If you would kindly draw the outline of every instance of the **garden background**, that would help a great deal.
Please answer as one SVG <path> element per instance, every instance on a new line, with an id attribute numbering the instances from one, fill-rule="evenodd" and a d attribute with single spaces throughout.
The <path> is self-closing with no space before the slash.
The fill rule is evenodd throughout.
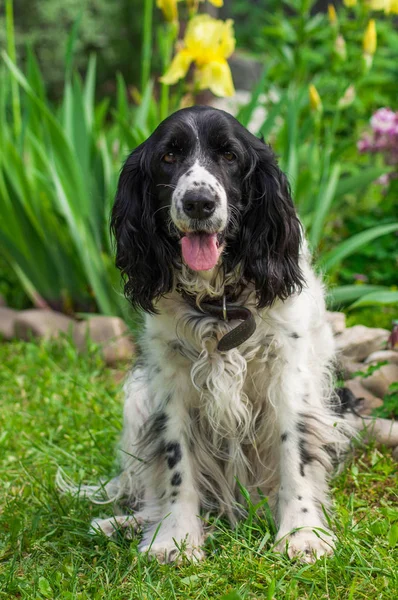
<path id="1" fill-rule="evenodd" d="M 389 453 L 374 446 L 357 448 L 343 473 L 333 482 L 337 508 L 334 526 L 340 543 L 335 557 L 312 566 L 293 564 L 271 553 L 273 525 L 267 514 L 249 504 L 249 519 L 233 531 L 215 520 L 208 542 L 209 561 L 199 566 L 160 567 L 136 553 L 137 541 L 91 539 L 87 532 L 90 519 L 102 510 L 57 494 L 54 483 L 57 467 L 62 466 L 78 481 L 95 481 L 114 472 L 114 447 L 121 427 L 120 360 L 134 352 L 130 342 L 110 359 L 94 330 L 83 328 L 93 314 L 122 318 L 135 337 L 140 328 L 140 317 L 128 308 L 114 261 L 108 221 L 122 160 L 171 112 L 194 103 L 209 103 L 233 112 L 243 124 L 272 145 L 291 183 L 293 196 L 314 253 L 314 262 L 327 283 L 329 309 L 345 311 L 348 326 L 359 324 L 391 331 L 398 316 L 398 41 L 396 0 L 348 0 L 331 3 L 308 0 L 123 0 L 111 3 L 104 0 L 5 0 L 0 9 L 0 293 L 3 343 L 0 343 L 0 433 L 2 493 L 0 499 L 0 598 L 327 598 L 394 597 L 398 587 L 395 549 L 398 538 L 395 467 Z M 62 313 L 66 331 L 55 340 L 33 335 L 32 310 Z M 397 383 L 392 382 L 377 413 L 395 419 L 398 413 Z M 80 346 L 67 327 L 72 320 L 80 326 Z M 369 376 L 386 365 L 379 362 L 361 373 Z M 391 333 L 390 348 L 397 345 L 397 334 Z M 9 325 L 26 313 L 25 323 Z"/>

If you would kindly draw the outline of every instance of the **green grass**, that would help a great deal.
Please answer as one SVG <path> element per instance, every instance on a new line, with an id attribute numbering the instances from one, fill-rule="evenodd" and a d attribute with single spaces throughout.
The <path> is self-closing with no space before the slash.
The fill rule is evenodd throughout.
<path id="1" fill-rule="evenodd" d="M 78 481 L 95 482 L 116 472 L 114 448 L 121 428 L 122 396 L 113 371 L 106 369 L 95 347 L 87 358 L 78 356 L 70 342 L 64 340 L 57 344 L 12 343 L 0 345 L 0 598 L 117 600 L 140 599 L 258 599 L 327 599 L 395 598 L 398 587 L 398 559 L 397 554 L 398 520 L 395 473 L 396 466 L 388 455 L 376 449 L 357 450 L 343 472 L 333 482 L 337 511 L 333 525 L 339 541 L 334 557 L 320 560 L 314 565 L 301 565 L 269 551 L 272 544 L 272 524 L 262 515 L 256 514 L 233 530 L 223 523 L 213 521 L 207 544 L 208 559 L 201 564 L 161 565 L 137 553 L 138 540 L 129 542 L 122 538 L 113 541 L 102 537 L 89 537 L 88 528 L 91 517 L 109 513 L 109 507 L 94 506 L 67 496 L 59 497 L 54 485 L 55 472 L 59 466 Z"/>

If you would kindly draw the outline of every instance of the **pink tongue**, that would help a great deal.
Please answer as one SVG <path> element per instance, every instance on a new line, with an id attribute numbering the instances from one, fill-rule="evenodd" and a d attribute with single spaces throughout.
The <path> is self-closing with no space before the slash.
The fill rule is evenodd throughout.
<path id="1" fill-rule="evenodd" d="M 181 242 L 183 258 L 185 262 L 193 271 L 211 270 L 216 264 L 219 257 L 219 250 L 217 244 L 217 234 L 193 233 L 189 233 L 182 238 Z"/>

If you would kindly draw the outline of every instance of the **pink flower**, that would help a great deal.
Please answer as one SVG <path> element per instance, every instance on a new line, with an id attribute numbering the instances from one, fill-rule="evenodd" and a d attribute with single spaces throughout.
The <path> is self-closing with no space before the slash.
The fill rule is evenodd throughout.
<path id="1" fill-rule="evenodd" d="M 391 172 L 380 177 L 376 182 L 386 187 L 391 179 L 398 178 L 398 111 L 394 112 L 390 108 L 384 107 L 377 110 L 371 118 L 370 122 L 372 130 L 371 133 L 365 132 L 357 143 L 358 151 L 362 153 L 379 153 L 383 155 L 385 164 L 397 167 L 396 172 Z"/>
<path id="2" fill-rule="evenodd" d="M 397 130 L 398 122 L 398 113 L 393 112 L 390 108 L 382 108 L 375 112 L 370 121 L 372 128 L 376 133 L 387 134 L 392 134 Z"/>
<path id="3" fill-rule="evenodd" d="M 365 283 L 368 281 L 368 277 L 366 275 L 362 274 L 353 274 L 353 276 L 354 280 Z"/>

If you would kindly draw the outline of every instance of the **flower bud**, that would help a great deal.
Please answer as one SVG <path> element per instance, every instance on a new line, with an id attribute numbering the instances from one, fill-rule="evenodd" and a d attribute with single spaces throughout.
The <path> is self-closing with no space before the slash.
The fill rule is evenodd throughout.
<path id="1" fill-rule="evenodd" d="M 309 93 L 310 105 L 312 110 L 318 112 L 322 112 L 323 108 L 321 99 L 318 92 L 316 88 L 312 83 L 309 87 Z"/>
<path id="2" fill-rule="evenodd" d="M 334 48 L 336 54 L 344 61 L 345 61 L 347 56 L 346 47 L 346 43 L 344 38 L 342 35 L 338 35 L 335 41 Z"/>
<path id="3" fill-rule="evenodd" d="M 370 20 L 364 34 L 363 43 L 363 47 L 364 53 L 373 56 L 375 53 L 377 46 L 377 39 L 376 24 L 374 19 L 370 19 Z"/>
<path id="4" fill-rule="evenodd" d="M 338 103 L 338 107 L 341 108 L 345 108 L 349 106 L 354 102 L 356 95 L 356 91 L 354 85 L 350 85 L 346 90 L 342 97 L 339 99 Z"/>
<path id="5" fill-rule="evenodd" d="M 336 25 L 338 20 L 335 8 L 333 4 L 328 4 L 328 13 L 329 21 L 332 26 L 334 26 Z"/>

